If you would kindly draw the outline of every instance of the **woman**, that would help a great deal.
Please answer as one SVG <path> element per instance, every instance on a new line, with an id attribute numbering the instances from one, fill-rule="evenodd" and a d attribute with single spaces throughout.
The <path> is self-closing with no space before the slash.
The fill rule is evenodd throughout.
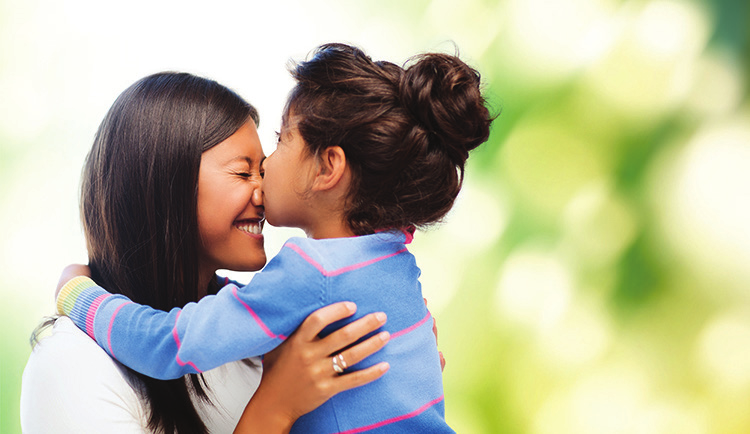
<path id="1" fill-rule="evenodd" d="M 101 124 L 84 168 L 82 187 L 82 215 L 92 277 L 110 289 L 161 310 L 181 306 L 216 291 L 221 286 L 213 272 L 220 268 L 254 272 L 265 264 L 262 233 L 263 209 L 260 191 L 262 151 L 256 129 L 257 111 L 232 91 L 210 80 L 179 73 L 159 73 L 140 80 L 120 95 Z M 370 382 L 383 374 L 382 366 L 339 377 L 330 369 L 330 356 L 384 323 L 373 314 L 322 340 L 316 335 L 325 325 L 355 313 L 351 304 L 337 304 L 314 313 L 278 351 L 266 357 L 261 385 L 248 403 L 260 379 L 260 363 L 257 359 L 235 362 L 202 374 L 163 382 L 136 373 L 115 362 L 65 318 L 58 319 L 51 335 L 35 347 L 24 373 L 21 402 L 22 426 L 25 432 L 231 432 L 243 413 L 242 426 L 249 432 L 285 432 L 296 419 L 338 392 Z M 228 188 L 215 192 L 204 182 L 211 169 L 202 157 L 232 137 L 242 149 L 242 156 L 219 168 L 230 181 Z M 352 362 L 379 350 L 386 342 L 375 337 L 345 351 Z M 212 202 L 231 201 L 238 213 L 233 217 L 212 212 Z"/>

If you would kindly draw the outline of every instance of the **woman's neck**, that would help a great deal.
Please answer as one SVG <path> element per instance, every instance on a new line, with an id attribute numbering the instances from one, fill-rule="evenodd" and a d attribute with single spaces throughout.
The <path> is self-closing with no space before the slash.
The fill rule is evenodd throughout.
<path id="1" fill-rule="evenodd" d="M 199 273 L 198 288 L 198 299 L 200 299 L 207 295 L 208 295 L 210 286 L 212 282 L 215 278 L 216 269 L 212 267 L 206 267 L 201 269 Z"/>

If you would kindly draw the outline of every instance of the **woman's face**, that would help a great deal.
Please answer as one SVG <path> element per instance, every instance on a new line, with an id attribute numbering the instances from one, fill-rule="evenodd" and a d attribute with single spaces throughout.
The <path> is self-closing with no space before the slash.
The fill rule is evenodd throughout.
<path id="1" fill-rule="evenodd" d="M 200 274 L 202 278 L 212 275 L 219 268 L 240 271 L 255 271 L 261 269 L 266 261 L 262 231 L 264 220 L 264 210 L 261 190 L 262 182 L 260 166 L 264 157 L 255 124 L 250 120 L 231 136 L 202 154 L 198 182 L 197 215 L 201 244 L 200 261 Z"/>

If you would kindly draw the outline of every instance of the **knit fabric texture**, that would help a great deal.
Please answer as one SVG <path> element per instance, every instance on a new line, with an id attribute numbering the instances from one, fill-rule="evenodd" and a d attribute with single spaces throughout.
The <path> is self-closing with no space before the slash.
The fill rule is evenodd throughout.
<path id="1" fill-rule="evenodd" d="M 244 287 L 230 282 L 215 295 L 167 312 L 134 303 L 122 295 L 110 294 L 86 277 L 72 279 L 60 292 L 57 302 L 59 312 L 67 315 L 115 359 L 141 373 L 160 379 L 177 378 L 188 373 L 201 372 L 229 362 L 266 353 L 280 344 L 316 309 L 342 300 L 357 303 L 357 314 L 325 328 L 323 336 L 369 313 L 383 311 L 389 318 L 382 330 L 390 331 L 391 339 L 384 349 L 347 370 L 361 369 L 386 360 L 392 367 L 383 377 L 370 384 L 337 394 L 316 410 L 301 417 L 293 427 L 292 433 L 349 433 L 370 432 L 449 433 L 454 431 L 445 423 L 441 370 L 435 337 L 432 332 L 433 320 L 423 301 L 416 262 L 405 244 L 411 241 L 410 233 L 394 231 L 357 237 L 316 240 L 305 238 L 292 238 L 286 242 L 278 255 Z"/>

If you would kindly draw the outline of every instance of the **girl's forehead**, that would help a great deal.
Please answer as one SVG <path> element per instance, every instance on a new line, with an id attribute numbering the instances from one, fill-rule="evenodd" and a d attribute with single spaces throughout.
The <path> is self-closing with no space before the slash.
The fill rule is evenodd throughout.
<path id="1" fill-rule="evenodd" d="M 297 127 L 302 117 L 297 115 L 291 114 L 283 117 L 280 129 L 281 134 L 290 134 L 294 132 L 297 128 Z"/>

